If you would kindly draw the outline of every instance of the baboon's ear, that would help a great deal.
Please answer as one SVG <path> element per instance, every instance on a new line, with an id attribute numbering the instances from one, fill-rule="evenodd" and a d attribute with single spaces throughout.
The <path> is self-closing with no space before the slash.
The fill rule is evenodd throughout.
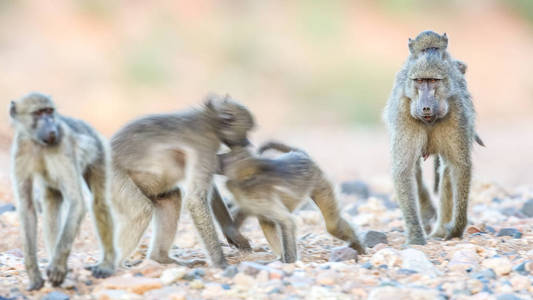
<path id="1" fill-rule="evenodd" d="M 16 109 L 16 105 L 14 101 L 11 101 L 10 104 L 9 113 L 11 117 L 11 118 L 15 118 L 16 114 L 17 114 Z"/>
<path id="2" fill-rule="evenodd" d="M 231 97 L 229 93 L 226 93 L 224 97 L 223 96 L 223 100 L 226 104 L 230 99 L 231 101 Z"/>
<path id="3" fill-rule="evenodd" d="M 210 111 L 215 112 L 216 110 L 214 106 L 213 100 L 214 101 L 213 97 L 209 96 L 205 99 L 205 100 L 204 104 L 208 111 Z"/>
<path id="4" fill-rule="evenodd" d="M 408 41 L 408 47 L 411 54 L 415 53 L 414 52 L 413 46 L 414 42 L 413 39 L 409 38 Z"/>
<path id="5" fill-rule="evenodd" d="M 444 50 L 447 49 L 448 42 L 448 38 L 446 33 L 443 33 L 442 38 L 444 45 Z"/>
<path id="6" fill-rule="evenodd" d="M 465 74 L 467 69 L 467 67 L 466 63 L 465 63 L 461 61 L 457 60 L 455 63 L 458 68 L 462 74 Z"/>

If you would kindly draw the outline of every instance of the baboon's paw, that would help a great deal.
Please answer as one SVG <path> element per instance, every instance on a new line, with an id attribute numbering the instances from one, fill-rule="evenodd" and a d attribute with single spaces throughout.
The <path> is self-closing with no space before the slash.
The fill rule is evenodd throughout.
<path id="1" fill-rule="evenodd" d="M 226 238 L 229 244 L 230 244 L 241 250 L 247 251 L 251 251 L 252 249 L 248 239 L 243 236 L 243 235 L 239 233 L 241 232 L 235 231 L 225 235 Z"/>
<path id="2" fill-rule="evenodd" d="M 42 278 L 38 278 L 38 279 L 31 281 L 27 288 L 26 289 L 27 291 L 31 291 L 40 290 L 44 285 L 44 281 Z"/>
<path id="3" fill-rule="evenodd" d="M 458 238 L 461 239 L 463 235 L 464 229 L 464 227 L 460 227 L 455 225 L 450 224 L 446 225 L 446 227 L 447 235 L 443 238 L 446 240 L 450 240 L 454 238 Z"/>
<path id="4" fill-rule="evenodd" d="M 67 267 L 65 266 L 49 265 L 46 271 L 46 272 L 48 279 L 54 287 L 61 285 L 65 278 L 67 273 Z"/>

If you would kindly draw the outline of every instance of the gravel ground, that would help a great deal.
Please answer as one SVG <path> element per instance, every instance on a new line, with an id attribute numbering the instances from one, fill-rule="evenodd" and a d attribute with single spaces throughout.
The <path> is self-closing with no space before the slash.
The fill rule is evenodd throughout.
<path id="1" fill-rule="evenodd" d="M 475 182 L 472 192 L 470 210 L 470 223 L 462 240 L 440 241 L 431 239 L 426 246 L 406 246 L 401 213 L 389 193 L 376 194 L 364 181 L 346 182 L 339 190 L 339 197 L 345 217 L 356 225 L 360 234 L 371 247 L 366 255 L 358 255 L 326 233 L 320 212 L 311 204 L 305 206 L 295 214 L 298 226 L 298 243 L 300 260 L 293 264 L 283 264 L 276 261 L 269 248 L 255 220 L 249 219 L 243 227 L 243 233 L 251 239 L 254 250 L 249 253 L 241 252 L 224 244 L 223 248 L 231 266 L 225 270 L 210 268 L 190 269 L 173 265 L 160 265 L 144 258 L 150 235 L 149 231 L 131 261 L 136 266 L 121 269 L 112 277 L 105 279 L 94 279 L 82 266 L 96 262 L 99 253 L 91 220 L 87 217 L 69 260 L 70 271 L 62 288 L 53 289 L 48 283 L 39 292 L 26 292 L 27 277 L 24 270 L 19 234 L 19 223 L 13 206 L 8 204 L 0 209 L 0 299 L 68 299 L 177 299 L 444 299 L 532 299 L 533 287 L 533 187 L 524 187 L 508 190 L 496 185 Z M 180 222 L 173 254 L 185 258 L 205 258 L 188 215 L 185 214 Z M 11 202 L 9 187 L 4 185 L 4 190 L 0 190 L 0 202 Z M 45 251 L 41 241 L 39 254 L 42 272 L 47 264 Z"/>

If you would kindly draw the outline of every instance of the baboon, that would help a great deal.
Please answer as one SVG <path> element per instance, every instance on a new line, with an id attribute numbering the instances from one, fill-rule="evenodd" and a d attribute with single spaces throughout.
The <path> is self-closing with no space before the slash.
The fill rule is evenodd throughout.
<path id="1" fill-rule="evenodd" d="M 58 286 L 63 282 L 67 272 L 67 262 L 71 247 L 86 210 L 85 205 L 91 205 L 104 256 L 98 265 L 90 267 L 94 276 L 99 278 L 106 277 L 113 273 L 115 268 L 115 252 L 113 242 L 113 222 L 108 201 L 108 189 L 110 158 L 107 142 L 92 128 L 85 122 L 60 115 L 50 97 L 37 93 L 31 93 L 10 104 L 10 116 L 15 132 L 12 148 L 12 180 L 14 188 L 14 195 L 17 200 L 23 240 L 24 258 L 25 267 L 30 281 L 28 290 L 39 290 L 44 284 L 37 262 L 37 223 L 36 206 L 41 205 L 44 217 L 44 230 L 45 242 L 49 257 L 49 264 L 46 271 L 49 280 L 53 286 Z M 33 195 L 33 187 L 37 188 L 40 199 Z"/>
<path id="2" fill-rule="evenodd" d="M 471 148 L 476 136 L 474 128 L 475 112 L 464 76 L 466 64 L 453 59 L 446 50 L 448 41 L 447 36 L 428 31 L 419 34 L 414 41 L 409 39 L 410 56 L 396 77 L 391 95 L 385 108 L 384 119 L 388 126 L 391 138 L 392 171 L 395 193 L 400 205 L 405 221 L 407 232 L 407 243 L 412 244 L 425 244 L 426 240 L 418 212 L 426 228 L 431 227 L 430 221 L 435 214 L 428 192 L 422 181 L 420 161 L 431 155 L 438 155 L 441 164 L 440 171 L 440 206 L 438 210 L 437 220 L 430 236 L 448 239 L 462 236 L 467 220 L 467 210 L 471 176 Z"/>
<path id="3" fill-rule="evenodd" d="M 356 250 L 361 254 L 365 253 L 364 247 L 360 242 L 354 230 L 346 220 L 341 216 L 333 186 L 321 170 L 304 151 L 271 141 L 258 149 L 259 155 L 270 148 L 284 153 L 273 159 L 261 157 L 253 154 L 246 147 L 238 146 L 232 146 L 230 152 L 219 155 L 221 163 L 221 172 L 227 177 L 226 186 L 233 196 L 238 207 L 235 220 L 239 227 L 248 215 L 256 216 L 266 238 L 275 254 L 281 257 L 281 261 L 285 263 L 291 263 L 297 260 L 296 236 L 296 227 L 291 213 L 311 198 L 322 212 L 328 232 L 339 239 L 349 242 L 349 246 Z"/>
<path id="4" fill-rule="evenodd" d="M 212 190 L 214 173 L 218 167 L 217 152 L 222 142 L 228 146 L 248 144 L 247 134 L 254 126 L 254 120 L 247 108 L 233 100 L 228 95 L 224 97 L 209 94 L 202 108 L 176 113 L 151 115 L 140 118 L 126 125 L 112 137 L 111 142 L 113 157 L 113 175 L 112 200 L 117 216 L 119 260 L 121 264 L 136 248 L 150 221 L 153 220 L 153 236 L 148 257 L 160 263 L 176 263 L 191 266 L 199 261 L 183 261 L 169 257 L 169 252 L 174 240 L 181 209 L 182 198 L 184 198 L 193 221 L 212 263 L 217 267 L 225 267 L 227 263 L 217 236 L 208 202 L 213 190 L 214 194 L 213 204 L 216 216 L 219 220 L 228 239 L 235 244 L 249 247 L 248 241 L 235 230 L 231 230 L 232 221 L 221 222 L 220 218 L 230 218 L 225 205 L 222 201 L 216 189 Z"/>

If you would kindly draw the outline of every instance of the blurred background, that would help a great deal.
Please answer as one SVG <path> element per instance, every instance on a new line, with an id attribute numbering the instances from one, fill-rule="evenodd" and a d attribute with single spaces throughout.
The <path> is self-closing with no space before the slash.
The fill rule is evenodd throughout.
<path id="1" fill-rule="evenodd" d="M 494 182 L 507 186 L 533 184 L 533 0 L 426 1 L 418 0 L 342 1 L 121 1 L 94 0 L 18 1 L 0 0 L 0 98 L 6 113 L 0 113 L 0 162 L 6 182 L 9 167 L 8 152 L 11 136 L 7 111 L 9 101 L 32 91 L 40 91 L 52 95 L 62 113 L 87 120 L 108 138 L 126 122 L 143 114 L 173 111 L 199 105 L 207 92 L 228 93 L 249 107 L 255 114 L 259 127 L 251 136 L 255 144 L 274 138 L 306 149 L 335 180 L 362 179 L 382 189 L 390 188 L 388 138 L 380 115 L 391 89 L 394 77 L 408 55 L 407 40 L 428 29 L 448 34 L 450 54 L 468 64 L 467 79 L 477 112 L 477 129 L 488 148 L 474 147 L 474 177 L 476 182 Z"/>

